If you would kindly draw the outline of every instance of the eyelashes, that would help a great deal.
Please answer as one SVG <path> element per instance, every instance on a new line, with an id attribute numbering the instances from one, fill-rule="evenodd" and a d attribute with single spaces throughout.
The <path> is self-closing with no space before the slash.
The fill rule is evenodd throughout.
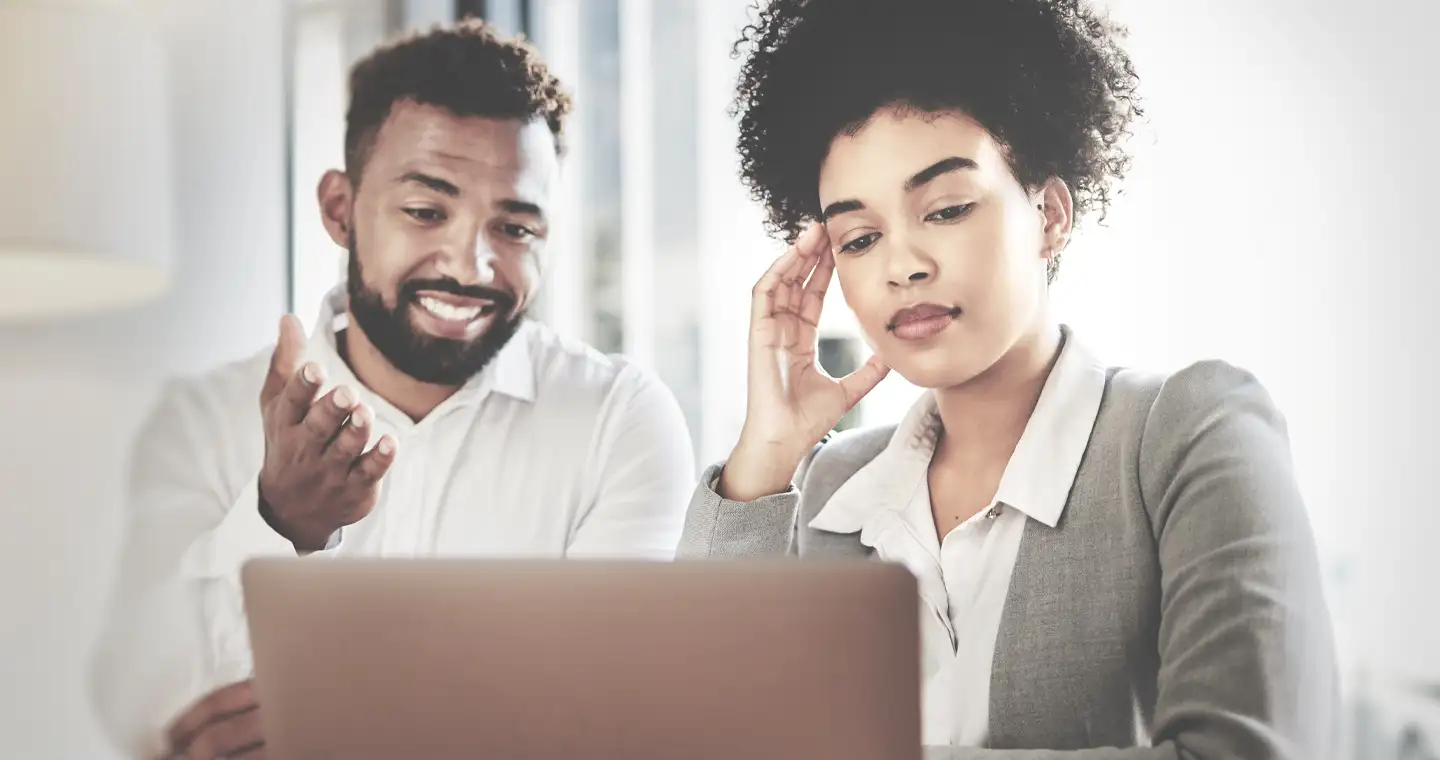
<path id="1" fill-rule="evenodd" d="M 519 242 L 528 242 L 540 237 L 540 233 L 534 229 L 525 225 L 512 222 L 503 222 L 495 225 L 495 229 L 505 238 Z M 430 207 L 405 207 L 400 210 L 408 216 L 426 226 L 434 226 L 444 223 L 449 218 L 443 210 Z"/>
<path id="2" fill-rule="evenodd" d="M 860 253 L 872 246 L 879 238 L 879 232 L 872 232 L 857 238 L 841 246 L 839 250 L 842 253 L 851 254 Z"/>
<path id="3" fill-rule="evenodd" d="M 969 203 L 949 206 L 928 214 L 925 218 L 926 221 L 934 221 L 941 222 L 958 220 L 967 216 L 974 207 L 976 203 Z"/>
<path id="4" fill-rule="evenodd" d="M 419 221 L 429 224 L 434 224 L 444 221 L 446 215 L 441 210 L 427 207 L 412 207 L 402 209 L 404 213 Z"/>
<path id="5" fill-rule="evenodd" d="M 976 206 L 974 202 L 948 206 L 927 214 L 924 218 L 924 222 L 931 223 L 944 224 L 957 222 L 967 218 Z M 874 246 L 880 240 L 881 232 L 871 232 L 855 238 L 841 245 L 838 249 L 837 253 L 853 255 L 865 252 Z"/>

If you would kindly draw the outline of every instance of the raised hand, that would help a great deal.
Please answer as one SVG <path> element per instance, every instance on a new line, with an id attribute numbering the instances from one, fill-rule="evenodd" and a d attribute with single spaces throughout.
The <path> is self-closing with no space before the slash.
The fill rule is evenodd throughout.
<path id="1" fill-rule="evenodd" d="M 265 437 L 265 455 L 259 479 L 260 509 L 267 522 L 302 551 L 322 550 L 335 530 L 360 520 L 376 506 L 380 481 L 395 459 L 397 445 L 390 436 L 383 436 L 366 452 L 374 419 L 373 412 L 359 401 L 356 391 L 339 385 L 319 399 L 315 398 L 325 378 L 320 366 L 310 363 L 298 368 L 304 343 L 299 322 L 289 314 L 282 320 L 279 338 L 260 398 Z"/>
<path id="2" fill-rule="evenodd" d="M 817 356 L 817 330 L 826 292 L 836 265 L 820 224 L 805 231 L 757 282 L 753 290 L 749 340 L 746 419 L 739 442 L 727 462 L 718 488 L 724 497 L 742 502 L 784 491 L 801 459 L 847 413 L 888 374 L 888 368 L 875 356 L 846 378 L 832 378 L 819 366 Z"/>

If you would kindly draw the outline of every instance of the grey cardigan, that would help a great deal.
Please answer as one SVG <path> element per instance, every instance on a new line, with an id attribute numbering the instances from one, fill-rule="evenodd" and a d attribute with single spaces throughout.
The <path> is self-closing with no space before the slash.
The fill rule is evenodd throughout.
<path id="1" fill-rule="evenodd" d="M 1309 521 L 1294 479 L 1285 424 L 1268 395 L 1251 375 L 1222 362 L 1203 362 L 1168 377 L 1110 369 L 1101 406 L 1061 520 L 1054 529 L 1032 519 L 1026 527 L 1005 605 L 993 662 L 987 748 L 926 747 L 928 760 L 1323 760 L 1335 754 L 1339 713 L 1334 645 Z M 807 456 L 788 492 L 745 503 L 723 500 L 713 490 L 723 463 L 707 470 L 692 500 L 678 555 L 683 558 L 788 556 L 872 558 L 857 533 L 829 533 L 807 525 L 836 489 L 887 446 L 892 426 L 840 433 Z"/>

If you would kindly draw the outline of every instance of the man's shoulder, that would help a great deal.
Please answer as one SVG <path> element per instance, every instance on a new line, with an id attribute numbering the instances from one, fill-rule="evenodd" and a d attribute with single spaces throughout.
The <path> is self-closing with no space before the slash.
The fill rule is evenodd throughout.
<path id="1" fill-rule="evenodd" d="M 170 380 L 170 386 L 175 389 L 212 396 L 226 398 L 248 396 L 256 400 L 269 368 L 270 359 L 273 352 L 273 346 L 269 346 L 246 357 L 229 361 L 197 373 L 177 375 Z"/>
<path id="2" fill-rule="evenodd" d="M 238 414 L 259 415 L 259 393 L 268 370 L 272 348 L 268 347 L 250 356 L 230 361 L 201 372 L 176 375 L 167 380 L 161 389 L 153 415 L 157 417 L 171 417 L 181 414 L 192 417 L 199 415 L 212 420 L 219 417 L 231 417 Z"/>
<path id="3" fill-rule="evenodd" d="M 621 353 L 607 353 L 581 340 L 560 334 L 542 323 L 532 322 L 521 338 L 527 341 L 536 379 L 537 397 L 546 401 L 603 403 L 605 399 L 618 395 L 626 396 L 665 388 L 656 375 Z"/>

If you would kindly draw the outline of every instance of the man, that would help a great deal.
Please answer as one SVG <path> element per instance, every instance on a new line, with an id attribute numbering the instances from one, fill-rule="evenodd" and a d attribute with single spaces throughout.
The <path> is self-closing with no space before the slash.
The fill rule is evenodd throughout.
<path id="1" fill-rule="evenodd" d="M 237 575 L 243 561 L 261 555 L 476 555 L 670 557 L 677 543 L 694 464 L 688 432 L 673 396 L 651 374 L 558 336 L 524 317 L 540 281 L 568 98 L 531 49 L 472 21 L 414 36 L 376 51 L 352 70 L 344 171 L 327 172 L 317 188 L 322 219 L 334 242 L 349 249 L 348 283 L 331 294 L 315 333 L 307 342 L 293 316 L 284 317 L 274 351 L 172 387 L 140 438 L 134 473 L 132 527 L 115 607 L 97 659 L 97 698 L 109 730 L 136 756 L 165 752 L 192 760 L 261 758 L 265 755 Z"/>

